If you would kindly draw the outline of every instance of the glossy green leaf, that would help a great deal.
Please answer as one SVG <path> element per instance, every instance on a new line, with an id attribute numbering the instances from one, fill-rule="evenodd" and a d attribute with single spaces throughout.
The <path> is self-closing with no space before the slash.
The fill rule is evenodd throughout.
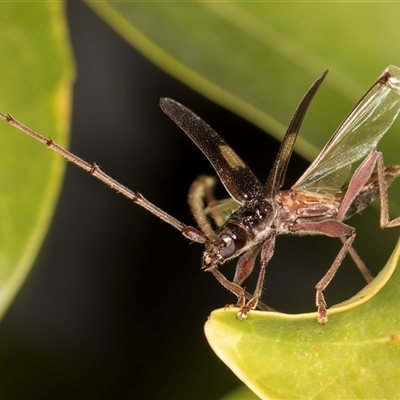
<path id="1" fill-rule="evenodd" d="M 383 7 L 378 3 L 365 3 L 361 8 L 359 3 L 293 2 L 190 2 L 171 3 L 155 1 L 139 2 L 87 1 L 88 5 L 92 7 L 122 35 L 150 59 L 176 77 L 213 100 L 223 105 L 281 139 L 292 112 L 307 88 L 322 71 L 330 68 L 330 73 L 310 111 L 309 121 L 301 136 L 298 149 L 303 155 L 313 158 L 339 123 L 388 64 L 400 64 L 400 43 L 392 38 L 399 35 L 398 13 L 400 5 L 392 3 L 390 7 Z"/>
<path id="2" fill-rule="evenodd" d="M 213 312 L 206 324 L 205 330 L 208 341 L 216 353 L 249 388 L 262 398 L 275 399 L 308 399 L 312 398 L 327 399 L 393 399 L 399 397 L 400 365 L 400 305 L 398 300 L 400 295 L 400 268 L 396 269 L 400 253 L 400 241 L 393 254 L 385 267 L 376 278 L 355 297 L 329 310 L 329 322 L 324 326 L 319 326 L 316 320 L 316 313 L 293 315 L 274 313 L 252 312 L 247 319 L 240 322 L 235 318 L 235 310 L 218 310 Z"/>
<path id="3" fill-rule="evenodd" d="M 35 2 L 29 3 L 7 2 L 1 4 L 0 23 L 0 51 L 2 55 L 0 66 L 0 110 L 5 113 L 11 113 L 16 118 L 36 130 L 66 145 L 69 125 L 72 76 L 71 58 L 66 30 L 64 5 L 60 2 Z M 47 151 L 38 151 L 41 145 L 28 138 L 4 122 L 0 120 L 0 140 L 1 144 L 0 175 L 0 317 L 4 314 L 9 304 L 25 278 L 35 258 L 53 212 L 64 168 L 63 160 Z"/>

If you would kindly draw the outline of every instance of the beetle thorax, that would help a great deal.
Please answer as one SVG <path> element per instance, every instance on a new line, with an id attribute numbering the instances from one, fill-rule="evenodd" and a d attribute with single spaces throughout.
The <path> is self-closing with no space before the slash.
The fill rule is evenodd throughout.
<path id="1" fill-rule="evenodd" d="M 256 199 L 245 204 L 233 213 L 218 233 L 217 239 L 206 244 L 206 249 L 203 256 L 203 268 L 213 268 L 239 255 L 255 244 L 267 239 L 275 228 L 273 223 L 276 216 L 276 208 L 272 202 L 266 199 Z"/>

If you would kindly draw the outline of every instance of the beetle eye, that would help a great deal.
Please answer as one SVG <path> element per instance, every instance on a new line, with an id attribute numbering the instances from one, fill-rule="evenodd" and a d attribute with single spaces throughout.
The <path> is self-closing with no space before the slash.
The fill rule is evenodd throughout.
<path id="1" fill-rule="evenodd" d="M 227 234 L 223 234 L 220 238 L 221 238 L 225 245 L 225 246 L 220 248 L 219 252 L 222 257 L 226 259 L 230 257 L 234 254 L 236 250 L 236 246 L 234 240 L 231 236 Z"/>

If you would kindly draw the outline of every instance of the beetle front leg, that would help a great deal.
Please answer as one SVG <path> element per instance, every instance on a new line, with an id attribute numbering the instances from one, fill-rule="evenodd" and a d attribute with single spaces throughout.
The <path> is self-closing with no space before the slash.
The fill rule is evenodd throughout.
<path id="1" fill-rule="evenodd" d="M 228 280 L 217 268 L 212 268 L 214 269 L 209 269 L 209 273 L 210 271 L 218 281 L 220 283 L 227 289 L 238 297 L 238 302 L 237 306 L 242 307 L 245 303 L 246 299 L 250 300 L 254 296 L 248 292 L 243 288 L 239 285 L 235 283 Z M 261 310 L 266 311 L 274 311 L 274 310 L 259 300 L 256 306 Z"/>
<path id="2" fill-rule="evenodd" d="M 239 285 L 241 285 L 253 271 L 256 258 L 263 244 L 259 243 L 250 249 L 241 256 L 237 264 L 234 277 L 233 282 Z"/>
<path id="3" fill-rule="evenodd" d="M 244 305 L 246 297 L 245 291 L 239 284 L 232 282 L 229 280 L 215 267 L 216 268 L 211 268 L 207 270 L 212 273 L 219 283 L 235 295 L 238 299 L 238 306 Z"/>
<path id="4" fill-rule="evenodd" d="M 243 305 L 237 315 L 237 319 L 241 320 L 247 316 L 251 310 L 257 308 L 262 292 L 265 275 L 265 271 L 266 267 L 274 252 L 275 244 L 276 232 L 273 232 L 271 236 L 263 245 L 261 251 L 261 267 L 255 290 L 253 295 L 248 301 L 245 305 Z"/>

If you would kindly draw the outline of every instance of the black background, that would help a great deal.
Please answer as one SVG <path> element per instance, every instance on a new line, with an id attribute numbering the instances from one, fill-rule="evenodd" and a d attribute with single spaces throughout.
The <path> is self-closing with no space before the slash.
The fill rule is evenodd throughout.
<path id="1" fill-rule="evenodd" d="M 73 166 L 68 166 L 65 182 L 50 231 L 32 273 L 0 326 L 0 398 L 34 398 L 46 399 L 89 398 L 137 398 L 206 399 L 217 398 L 237 386 L 239 382 L 210 349 L 203 334 L 203 326 L 211 311 L 235 300 L 211 275 L 202 271 L 200 265 L 202 246 L 190 243 L 175 230 Z M 77 77 L 74 93 L 71 150 L 89 161 L 95 161 L 110 175 L 186 223 L 192 223 L 186 200 L 188 187 L 199 174 L 213 172 L 205 157 L 159 108 L 158 99 L 164 96 L 173 98 L 191 108 L 219 132 L 259 176 L 264 181 L 280 144 L 258 129 L 199 95 L 158 69 L 116 34 L 83 3 L 71 2 L 67 7 L 72 44 L 76 59 Z M 314 310 L 314 286 L 331 262 L 340 246 L 337 240 L 322 238 L 295 238 L 279 237 L 276 252 L 268 268 L 265 301 L 279 311 L 302 312 Z M 329 302 L 344 300 L 364 285 L 360 274 L 352 267 L 339 274 L 328 293 Z M 294 182 L 308 164 L 295 155 L 289 169 L 288 184 Z M 234 265 L 225 265 L 222 270 L 229 275 Z M 321 259 L 317 249 L 325 253 Z"/>

